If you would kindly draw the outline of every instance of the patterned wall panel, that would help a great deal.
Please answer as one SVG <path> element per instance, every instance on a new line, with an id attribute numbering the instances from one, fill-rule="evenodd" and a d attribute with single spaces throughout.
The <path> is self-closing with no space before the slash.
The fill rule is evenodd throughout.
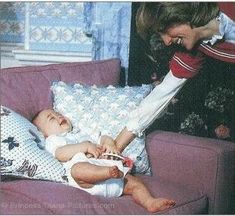
<path id="1" fill-rule="evenodd" d="M 55 51 L 74 52 L 72 51 L 81 52 L 91 52 L 91 39 L 86 36 L 84 32 L 84 20 L 83 9 L 84 11 L 83 3 L 71 2 L 33 2 L 29 4 L 29 48 L 32 50 L 40 50 Z"/>
<path id="2" fill-rule="evenodd" d="M 24 42 L 26 50 L 33 51 L 54 51 L 63 53 L 67 52 L 88 53 L 92 53 L 93 59 L 98 60 L 116 57 L 121 59 L 122 66 L 128 67 L 130 33 L 131 15 L 131 2 L 59 2 L 55 1 L 49 2 L 24 2 L 0 3 L 0 40 L 6 42 Z"/>
<path id="3" fill-rule="evenodd" d="M 0 2 L 0 42 L 21 43 L 25 42 L 24 41 L 24 34 L 25 14 L 25 3 L 23 2 Z"/>
<path id="4" fill-rule="evenodd" d="M 129 51 L 130 34 L 131 16 L 131 2 L 95 2 L 91 3 L 87 3 L 84 5 L 85 9 L 86 25 L 86 30 L 93 35 L 93 59 L 99 60 L 100 59 L 116 57 L 120 58 L 123 66 L 127 68 L 128 67 Z"/>

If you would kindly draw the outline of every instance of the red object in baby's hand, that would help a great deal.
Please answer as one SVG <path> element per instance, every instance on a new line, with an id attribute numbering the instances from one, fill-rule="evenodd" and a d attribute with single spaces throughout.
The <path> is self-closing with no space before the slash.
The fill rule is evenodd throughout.
<path id="1" fill-rule="evenodd" d="M 132 168 L 134 163 L 132 159 L 131 161 L 131 159 L 127 157 L 122 157 L 124 158 L 123 161 L 124 166 L 126 166 L 130 168 L 131 170 Z"/>
<path id="2" fill-rule="evenodd" d="M 116 154 L 110 153 L 103 153 L 102 156 L 111 156 L 119 159 L 122 160 L 124 166 L 129 167 L 131 170 L 134 164 L 133 160 L 127 157 Z"/>

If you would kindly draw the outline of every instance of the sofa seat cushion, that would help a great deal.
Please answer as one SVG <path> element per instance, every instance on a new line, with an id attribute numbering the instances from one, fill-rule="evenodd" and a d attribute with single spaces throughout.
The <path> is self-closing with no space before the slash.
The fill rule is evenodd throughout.
<path id="1" fill-rule="evenodd" d="M 191 190 L 193 189 L 185 187 L 185 186 L 186 185 L 173 183 L 168 180 L 166 180 L 159 178 L 143 176 L 141 176 L 142 181 L 144 181 L 152 193 L 157 197 L 162 197 L 172 199 L 176 201 L 176 205 L 170 209 L 165 211 L 160 212 L 161 214 L 180 215 L 189 214 L 187 215 L 196 214 L 206 214 L 208 211 L 208 201 L 206 195 L 205 195 L 200 192 L 196 190 Z"/>
<path id="2" fill-rule="evenodd" d="M 133 215 L 146 214 L 150 214 L 145 209 L 134 203 L 130 196 L 124 196 L 117 198 L 106 198 L 99 196 L 93 196 L 85 192 L 75 188 L 57 183 L 44 181 L 26 180 L 16 180 L 18 181 L 2 182 L 1 187 L 1 194 L 2 199 L 1 208 L 1 214 L 34 214 L 35 212 L 51 214 L 110 214 L 129 214 Z M 207 198 L 198 192 L 187 189 L 182 186 L 170 183 L 163 180 L 156 180 L 155 178 L 147 176 L 141 177 L 143 180 L 149 187 L 155 196 L 166 197 L 174 199 L 177 204 L 172 208 L 168 210 L 159 212 L 158 214 L 201 214 L 207 212 Z M 11 193 L 11 196 L 7 195 Z"/>
<path id="3" fill-rule="evenodd" d="M 20 191 L 10 190 L 1 189 L 1 204 L 0 214 L 3 215 L 13 215 L 17 214 L 32 215 L 49 215 L 54 213 L 48 208 L 42 204 L 41 203 L 39 204 L 38 200 L 32 199 L 32 197 L 21 193 Z"/>

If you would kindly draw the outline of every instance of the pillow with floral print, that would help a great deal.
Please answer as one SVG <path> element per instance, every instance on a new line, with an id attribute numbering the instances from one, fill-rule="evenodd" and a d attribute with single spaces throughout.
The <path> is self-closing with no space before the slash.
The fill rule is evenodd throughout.
<path id="1" fill-rule="evenodd" d="M 59 82 L 54 82 L 51 87 L 54 97 L 54 109 L 70 119 L 74 128 L 88 134 L 97 131 L 115 138 L 125 126 L 129 116 L 130 111 L 136 108 L 141 101 L 151 92 L 151 85 L 144 85 L 137 87 L 116 87 L 112 86 L 104 87 L 91 86 L 83 85 L 78 83 L 74 84 L 67 84 L 61 81 Z M 141 137 L 136 137 L 123 152 L 123 156 L 127 156 L 134 160 L 134 165 L 133 173 L 151 174 L 151 170 L 148 157 L 145 146 L 145 135 Z"/>
<path id="2" fill-rule="evenodd" d="M 48 180 L 58 182 L 66 182 L 64 175 L 65 171 L 61 163 L 52 156 L 42 148 L 44 140 L 43 136 L 32 123 L 25 118 L 8 108 L 1 105 L 1 155 L 0 159 L 1 167 L 1 176 L 10 176 L 34 179 Z"/>

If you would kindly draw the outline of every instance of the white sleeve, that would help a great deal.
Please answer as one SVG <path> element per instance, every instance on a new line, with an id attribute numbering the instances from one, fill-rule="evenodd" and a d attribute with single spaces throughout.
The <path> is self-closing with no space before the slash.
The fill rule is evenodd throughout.
<path id="1" fill-rule="evenodd" d="M 171 100 L 178 92 L 183 86 L 187 79 L 183 78 L 178 78 L 173 75 L 171 71 L 169 71 L 167 75 L 165 77 L 161 84 L 157 85 L 153 90 L 140 104 L 137 108 L 130 113 L 130 116 L 126 126 L 127 130 L 132 132 L 133 133 L 138 136 L 142 135 L 144 130 L 158 117 Z"/>
<path id="2" fill-rule="evenodd" d="M 66 141 L 67 140 L 63 137 L 58 136 L 54 135 L 49 136 L 47 139 L 46 137 L 45 145 L 45 149 L 55 157 L 55 153 L 56 149 L 67 144 Z"/>
<path id="3" fill-rule="evenodd" d="M 101 145 L 102 132 L 101 134 L 100 132 L 97 140 L 97 144 L 100 145 Z"/>

